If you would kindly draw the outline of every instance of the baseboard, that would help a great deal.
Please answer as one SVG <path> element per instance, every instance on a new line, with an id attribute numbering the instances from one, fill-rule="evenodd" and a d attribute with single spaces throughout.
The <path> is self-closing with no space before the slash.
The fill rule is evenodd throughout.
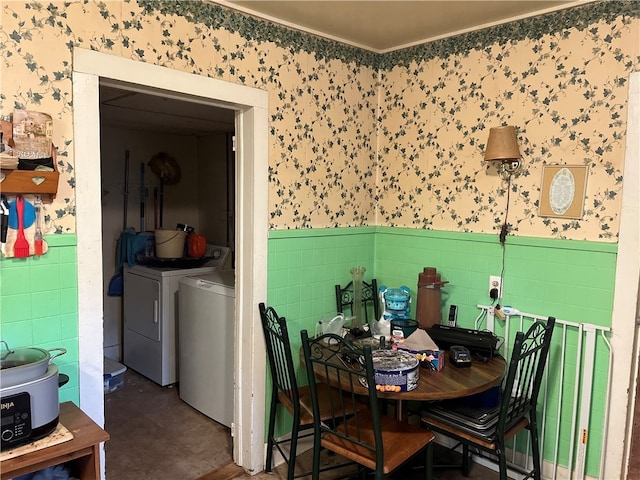
<path id="1" fill-rule="evenodd" d="M 570 480 L 568 468 L 558 465 L 554 468 L 553 464 L 545 460 L 542 466 L 542 479 Z M 493 471 L 498 472 L 498 465 L 490 459 L 478 454 L 472 454 L 472 462 L 476 463 L 484 467 Z M 514 459 L 512 450 L 507 449 L 507 459 L 516 465 L 523 465 L 526 460 L 527 456 L 517 451 Z M 454 440 L 445 436 L 437 435 L 435 442 L 447 448 L 452 448 L 458 443 Z M 522 480 L 525 476 L 512 469 L 509 469 L 509 478 L 516 480 Z M 597 480 L 597 477 L 593 477 L 585 474 L 584 480 Z M 462 448 L 460 445 L 455 451 L 462 454 Z"/>
<path id="2" fill-rule="evenodd" d="M 297 444 L 297 456 L 305 452 L 313 449 L 313 436 L 303 438 L 299 438 Z M 277 448 L 274 448 L 273 455 L 273 469 L 286 462 Z M 289 456 L 290 450 L 289 449 L 290 443 L 286 443 L 280 446 L 287 456 Z M 277 441 L 286 440 L 290 437 L 284 436 L 277 439 L 279 440 Z M 266 459 L 266 453 L 267 445 L 265 442 L 265 446 L 264 450 Z"/>

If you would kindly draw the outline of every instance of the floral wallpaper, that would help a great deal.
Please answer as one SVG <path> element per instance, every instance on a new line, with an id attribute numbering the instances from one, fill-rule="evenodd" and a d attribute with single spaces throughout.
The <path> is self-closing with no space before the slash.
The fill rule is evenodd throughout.
<path id="1" fill-rule="evenodd" d="M 395 66 L 385 69 L 382 81 L 378 194 L 379 224 L 471 232 L 498 232 L 506 216 L 507 196 L 509 192 L 508 222 L 514 235 L 610 240 L 617 237 L 624 158 L 629 73 L 640 69 L 638 14 L 640 3 L 626 5 L 636 13 L 581 26 L 579 9 L 541 19 L 521 22 L 520 34 L 509 40 L 505 26 L 472 35 L 474 44 L 483 46 L 452 52 L 445 57 L 433 56 L 422 48 L 414 49 L 412 62 L 407 61 L 407 52 L 398 53 Z M 589 169 L 583 219 L 577 220 L 542 217 L 538 215 L 542 166 L 547 164 L 587 165 Z M 523 169 L 512 177 L 510 184 L 498 175 L 497 168 L 482 162 L 489 128 L 507 124 L 516 126 L 523 162 Z"/>
<path id="2" fill-rule="evenodd" d="M 207 2 L 131 1 L 114 2 L 90 1 L 46 2 L 3 1 L 0 7 L 0 115 L 6 119 L 16 107 L 44 111 L 54 116 L 54 135 L 61 178 L 57 199 L 45 208 L 47 233 L 75 233 L 74 163 L 72 113 L 72 50 L 77 46 L 263 89 L 269 93 L 270 137 L 269 166 L 269 213 L 271 229 L 288 229 L 385 225 L 473 232 L 493 232 L 503 223 L 508 189 L 510 199 L 508 219 L 516 235 L 610 241 L 617 240 L 626 124 L 627 79 L 630 73 L 640 69 L 640 4 L 636 2 L 601 2 L 381 55 L 350 47 L 258 20 Z M 552 163 L 589 165 L 584 218 L 568 221 L 537 216 L 542 165 Z M 508 184 L 498 176 L 494 167 L 483 165 L 482 154 L 490 126 L 516 125 L 525 167 Z"/>

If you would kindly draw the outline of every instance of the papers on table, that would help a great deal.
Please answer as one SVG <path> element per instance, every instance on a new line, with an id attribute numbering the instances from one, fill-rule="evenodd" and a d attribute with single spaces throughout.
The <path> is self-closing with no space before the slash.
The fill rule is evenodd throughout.
<path id="1" fill-rule="evenodd" d="M 402 348 L 415 351 L 423 351 L 427 350 L 436 351 L 440 349 L 437 345 L 424 329 L 417 328 L 409 337 L 405 338 L 403 343 Z"/>

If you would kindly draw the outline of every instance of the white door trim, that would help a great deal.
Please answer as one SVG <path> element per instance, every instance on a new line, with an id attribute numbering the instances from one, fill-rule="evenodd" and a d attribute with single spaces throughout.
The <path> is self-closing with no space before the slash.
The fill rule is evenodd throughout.
<path id="1" fill-rule="evenodd" d="M 99 424 L 104 426 L 103 367 L 103 321 L 102 298 L 105 289 L 102 283 L 101 234 L 99 81 L 122 82 L 151 94 L 176 96 L 186 100 L 236 110 L 236 134 L 238 138 L 236 193 L 236 340 L 234 406 L 234 461 L 252 474 L 263 470 L 265 405 L 265 361 L 266 355 L 257 306 L 260 301 L 266 301 L 267 243 L 268 93 L 261 90 L 89 50 L 76 48 L 73 55 L 74 147 L 76 191 L 76 226 L 78 239 L 79 355 L 80 404 L 83 410 Z"/>
<path id="2" fill-rule="evenodd" d="M 630 73 L 629 84 L 628 109 L 625 161 L 624 166 L 622 199 L 612 321 L 612 335 L 611 340 L 614 356 L 611 386 L 608 430 L 604 434 L 603 448 L 606 452 L 606 467 L 603 478 L 626 478 L 630 455 L 631 436 L 635 427 L 634 422 L 636 387 L 640 374 L 640 366 L 637 361 L 640 355 L 639 326 L 636 320 L 640 273 L 640 72 Z M 625 432 L 624 438 L 619 434 Z"/>

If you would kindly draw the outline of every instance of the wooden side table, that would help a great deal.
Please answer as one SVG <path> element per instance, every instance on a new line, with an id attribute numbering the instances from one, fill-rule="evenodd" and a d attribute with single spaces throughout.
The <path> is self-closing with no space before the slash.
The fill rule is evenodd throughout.
<path id="1" fill-rule="evenodd" d="M 60 423 L 66 427 L 73 435 L 73 439 L 56 445 L 44 448 L 13 458 L 2 461 L 0 465 L 1 479 L 6 480 L 22 475 L 65 463 L 70 469 L 72 475 L 83 480 L 97 480 L 101 479 L 100 470 L 100 443 L 109 440 L 109 434 L 92 421 L 87 415 L 71 402 L 66 402 L 60 405 Z"/>

